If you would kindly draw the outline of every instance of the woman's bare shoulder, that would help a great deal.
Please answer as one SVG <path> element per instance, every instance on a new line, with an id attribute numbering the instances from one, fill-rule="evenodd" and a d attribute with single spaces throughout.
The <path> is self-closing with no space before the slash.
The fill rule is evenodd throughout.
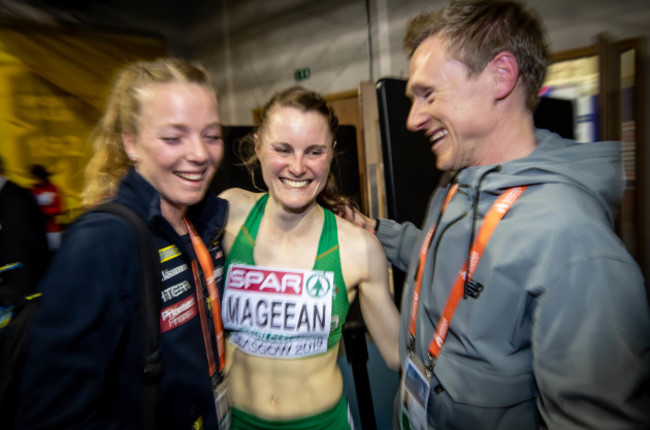
<path id="1" fill-rule="evenodd" d="M 379 242 L 375 236 L 368 231 L 337 215 L 336 216 L 337 226 L 340 237 L 344 237 L 347 239 L 354 241 L 360 241 L 367 244 L 371 244 L 370 246 L 376 244 L 380 246 Z"/>
<path id="2" fill-rule="evenodd" d="M 369 285 L 387 285 L 387 260 L 383 249 L 378 239 L 370 232 L 342 218 L 337 216 L 339 247 L 343 275 L 348 291 L 363 283 Z"/>
<path id="3" fill-rule="evenodd" d="M 360 262 L 367 261 L 368 258 L 374 258 L 384 255 L 383 249 L 378 239 L 370 232 L 352 223 L 341 217 L 336 216 L 339 241 L 341 252 L 354 261 Z"/>
<path id="4" fill-rule="evenodd" d="M 218 196 L 227 200 L 232 201 L 236 203 L 245 200 L 250 200 L 255 201 L 259 198 L 260 194 L 246 190 L 242 188 L 230 188 L 223 191 Z"/>
<path id="5" fill-rule="evenodd" d="M 225 230 L 224 244 L 227 250 L 229 250 L 237 234 L 257 200 L 261 197 L 263 193 L 257 193 L 238 188 L 232 188 L 226 190 L 219 194 L 219 197 L 226 199 L 229 204 L 228 215 Z"/>
<path id="6" fill-rule="evenodd" d="M 219 197 L 226 199 L 229 203 L 229 214 L 232 216 L 236 216 L 241 213 L 248 213 L 262 194 L 253 192 L 240 188 L 230 188 L 220 193 Z"/>

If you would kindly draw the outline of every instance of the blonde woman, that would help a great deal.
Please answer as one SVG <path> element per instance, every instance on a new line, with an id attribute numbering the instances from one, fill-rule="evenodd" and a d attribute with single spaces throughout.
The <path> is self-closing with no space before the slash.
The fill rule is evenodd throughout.
<path id="1" fill-rule="evenodd" d="M 84 196 L 88 205 L 109 198 L 130 208 L 145 221 L 156 241 L 161 258 L 162 280 L 160 325 L 163 372 L 159 383 L 156 415 L 159 429 L 217 428 L 212 381 L 218 379 L 209 362 L 218 354 L 212 320 L 209 316 L 207 333 L 202 330 L 202 314 L 211 312 L 197 294 L 203 293 L 206 268 L 198 263 L 192 238 L 199 237 L 210 252 L 210 262 L 220 285 L 223 260 L 220 236 L 226 213 L 227 203 L 205 193 L 223 155 L 223 141 L 216 94 L 205 69 L 182 60 L 162 59 L 157 61 L 132 63 L 121 72 L 112 90 L 105 113 L 93 137 L 96 152 L 88 167 L 88 180 Z M 16 417 L 16 428 L 142 429 L 143 370 L 140 296 L 142 271 L 133 229 L 127 222 L 107 213 L 92 213 L 83 217 L 71 227 L 48 273 L 38 288 L 43 294 L 42 307 L 33 322 L 20 389 Z"/>

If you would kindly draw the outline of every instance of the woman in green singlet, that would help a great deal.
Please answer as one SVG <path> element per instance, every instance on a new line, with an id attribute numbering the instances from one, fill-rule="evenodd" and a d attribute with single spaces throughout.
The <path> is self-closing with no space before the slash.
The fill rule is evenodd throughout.
<path id="1" fill-rule="evenodd" d="M 259 166 L 269 193 L 255 193 L 239 189 L 226 190 L 222 195 L 231 204 L 223 242 L 227 253 L 225 290 L 222 299 L 222 311 L 225 327 L 229 334 L 228 355 L 233 428 L 351 429 L 347 404 L 343 395 L 343 379 L 337 364 L 339 342 L 350 302 L 358 295 L 365 323 L 387 365 L 395 370 L 399 367 L 398 344 L 398 312 L 389 293 L 387 263 L 380 243 L 373 235 L 332 213 L 347 202 L 337 194 L 330 165 L 333 158 L 338 120 L 322 96 L 299 87 L 294 87 L 277 94 L 263 107 L 259 129 L 248 139 L 253 151 L 247 161 L 249 168 Z"/>

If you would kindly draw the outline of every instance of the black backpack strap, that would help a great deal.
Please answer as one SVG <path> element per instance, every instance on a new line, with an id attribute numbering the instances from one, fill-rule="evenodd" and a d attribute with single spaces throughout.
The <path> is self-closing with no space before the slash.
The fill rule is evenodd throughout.
<path id="1" fill-rule="evenodd" d="M 162 373 L 162 360 L 159 348 L 160 342 L 160 296 L 162 287 L 160 259 L 157 247 L 153 236 L 143 220 L 132 210 L 121 204 L 113 202 L 107 202 L 98 205 L 90 210 L 90 212 L 108 212 L 127 220 L 134 228 L 137 240 L 141 263 L 143 267 L 143 287 L 141 291 L 142 310 L 141 308 L 143 339 L 144 367 L 143 376 L 144 381 L 143 396 L 144 430 L 154 430 L 158 428 L 157 421 L 156 404 L 158 384 Z"/>
<path id="2" fill-rule="evenodd" d="M 30 324 L 40 305 L 41 292 L 26 297 L 18 292 L 20 288 L 0 281 L 0 308 L 4 308 L 1 313 L 3 319 L 0 324 L 0 419 L 7 428 L 13 428 L 13 420 L 16 407 L 17 385 L 17 374 L 23 359 L 24 352 L 23 348 L 27 338 Z"/>

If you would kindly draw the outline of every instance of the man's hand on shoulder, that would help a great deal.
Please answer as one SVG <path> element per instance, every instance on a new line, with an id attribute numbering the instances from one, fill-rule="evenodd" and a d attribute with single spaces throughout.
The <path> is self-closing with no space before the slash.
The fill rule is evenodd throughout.
<path id="1" fill-rule="evenodd" d="M 337 208 L 336 214 L 357 226 L 363 228 L 373 234 L 376 232 L 377 220 L 373 218 L 368 217 L 362 213 L 359 209 L 349 204 L 344 206 Z"/>

